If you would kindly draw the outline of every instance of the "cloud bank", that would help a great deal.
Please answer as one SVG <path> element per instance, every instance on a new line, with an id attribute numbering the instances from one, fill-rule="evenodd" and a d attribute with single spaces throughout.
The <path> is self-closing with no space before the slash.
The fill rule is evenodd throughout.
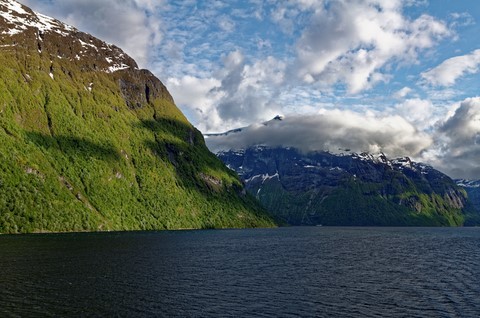
<path id="1" fill-rule="evenodd" d="M 391 157 L 409 156 L 418 161 L 427 162 L 454 178 L 480 179 L 480 111 L 480 97 L 466 99 L 445 119 L 430 123 L 431 132 L 427 133 L 418 129 L 414 123 L 429 121 L 428 114 L 432 106 L 427 101 L 412 99 L 397 107 L 405 107 L 405 112 L 410 115 L 410 119 L 394 115 L 366 113 L 362 114 L 350 111 L 332 110 L 323 110 L 320 114 L 305 116 L 289 116 L 280 120 L 276 119 L 260 124 L 253 125 L 224 134 L 207 136 L 206 142 L 211 151 L 216 152 L 234 149 L 242 149 L 255 145 L 263 145 L 271 147 L 293 147 L 305 152 L 316 151 L 329 151 L 333 153 L 342 153 L 347 149 L 357 153 L 365 152 L 376 153 L 382 152 Z M 421 107 L 424 112 L 418 112 Z"/>
<path id="2" fill-rule="evenodd" d="M 465 99 L 456 110 L 453 115 L 439 126 L 437 138 L 437 144 L 439 154 L 435 161 L 435 165 L 453 176 L 460 178 L 465 178 L 480 177 L 480 97 Z"/>
<path id="3" fill-rule="evenodd" d="M 272 147 L 293 147 L 306 152 L 327 150 L 335 153 L 342 152 L 346 149 L 358 153 L 365 152 L 376 153 L 383 152 L 392 157 L 420 155 L 422 151 L 431 145 L 432 141 L 429 136 L 419 131 L 412 125 L 404 119 L 398 116 L 388 116 L 364 115 L 348 111 L 326 110 L 321 114 L 310 116 L 295 116 L 287 117 L 282 120 L 275 119 L 262 124 L 252 125 L 242 129 L 241 131 L 207 137 L 206 141 L 209 148 L 215 152 L 232 149 L 240 149 L 255 145 L 264 145 Z"/>

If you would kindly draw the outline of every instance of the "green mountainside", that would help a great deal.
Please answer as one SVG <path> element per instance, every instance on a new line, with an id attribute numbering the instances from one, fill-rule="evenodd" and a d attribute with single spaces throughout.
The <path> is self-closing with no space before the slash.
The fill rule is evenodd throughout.
<path id="1" fill-rule="evenodd" d="M 0 233 L 67 231 L 136 230 L 273 226 L 273 221 L 244 189 L 236 174 L 225 167 L 206 147 L 201 133 L 190 124 L 179 110 L 164 85 L 148 71 L 139 69 L 134 61 L 119 49 L 53 19 L 38 14 L 12 0 L 1 0 L 0 5 Z"/>

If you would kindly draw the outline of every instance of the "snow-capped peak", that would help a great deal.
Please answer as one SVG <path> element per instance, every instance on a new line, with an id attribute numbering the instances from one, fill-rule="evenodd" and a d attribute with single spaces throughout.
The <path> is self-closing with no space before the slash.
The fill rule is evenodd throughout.
<path id="1" fill-rule="evenodd" d="M 8 29 L 2 30 L 1 34 L 15 35 L 16 34 L 23 33 L 29 27 L 36 28 L 42 33 L 50 31 L 58 33 L 64 36 L 67 36 L 69 32 L 76 31 L 76 29 L 53 18 L 32 11 L 26 7 L 14 0 L 0 0 L 0 12 L 0 16 L 4 18 L 8 25 Z M 1 11 L 1 7 L 5 8 Z"/>
<path id="2" fill-rule="evenodd" d="M 0 0 L 0 41 L 7 43 L 1 47 L 9 49 L 14 46 L 19 42 L 17 37 L 21 36 L 38 42 L 38 54 L 50 53 L 51 57 L 68 58 L 71 60 L 83 61 L 94 65 L 93 69 L 111 73 L 128 68 L 137 69 L 136 63 L 121 50 L 115 46 L 102 41 L 80 31 L 73 27 L 53 18 L 33 11 L 27 7 L 14 0 Z M 52 39 L 58 44 L 59 48 L 53 49 L 49 52 L 44 52 L 45 48 L 43 44 L 45 37 Z M 62 49 L 63 46 L 68 46 L 71 48 Z"/>

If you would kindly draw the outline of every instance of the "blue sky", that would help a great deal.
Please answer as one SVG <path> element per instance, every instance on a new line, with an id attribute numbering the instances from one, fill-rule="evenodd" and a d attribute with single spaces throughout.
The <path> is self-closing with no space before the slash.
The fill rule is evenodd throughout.
<path id="1" fill-rule="evenodd" d="M 327 118 L 338 118 L 345 134 L 361 129 L 366 138 L 380 135 L 385 137 L 359 143 L 364 151 L 389 151 L 392 156 L 407 155 L 432 164 L 455 177 L 480 177 L 480 164 L 475 163 L 480 154 L 480 42 L 480 1 L 461 0 L 457 1 L 423 0 L 246 0 L 242 1 L 100 0 L 19 0 L 35 10 L 55 17 L 121 47 L 138 61 L 141 67 L 149 68 L 166 84 L 177 104 L 193 124 L 203 132 L 218 132 L 266 121 L 278 114 L 296 118 L 295 123 L 302 123 L 302 119 L 318 118 L 318 126 Z M 332 137 L 331 144 L 339 144 L 350 136 L 342 135 L 336 140 Z M 328 134 L 332 132 L 313 129 L 311 134 Z M 361 122 L 368 123 L 368 127 L 362 127 Z"/>

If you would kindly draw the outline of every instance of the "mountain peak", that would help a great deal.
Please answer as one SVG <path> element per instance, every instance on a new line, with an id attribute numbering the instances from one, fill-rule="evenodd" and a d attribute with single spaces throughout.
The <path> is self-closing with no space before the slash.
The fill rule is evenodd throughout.
<path id="1" fill-rule="evenodd" d="M 46 32 L 56 32 L 67 36 L 69 31 L 77 31 L 74 27 L 70 26 L 55 19 L 33 11 L 27 7 L 14 0 L 0 0 L 0 15 L 4 20 L 8 29 L 2 31 L 2 34 L 6 34 L 13 35 L 22 33 L 29 28 L 34 28 L 43 33 Z"/>
<path id="2" fill-rule="evenodd" d="M 282 115 L 278 115 L 274 117 L 273 120 L 275 120 L 282 121 L 285 117 Z"/>
<path id="3" fill-rule="evenodd" d="M 115 45 L 109 44 L 77 29 L 58 20 L 36 12 L 14 0 L 0 0 L 0 49 L 7 50 L 12 47 L 17 46 L 20 42 L 23 46 L 27 41 L 31 45 L 35 46 L 39 54 L 45 54 L 50 55 L 50 59 L 68 59 L 72 61 L 77 61 L 80 65 L 81 69 L 91 69 L 111 73 L 121 70 L 128 69 L 138 69 L 136 62 Z"/>

